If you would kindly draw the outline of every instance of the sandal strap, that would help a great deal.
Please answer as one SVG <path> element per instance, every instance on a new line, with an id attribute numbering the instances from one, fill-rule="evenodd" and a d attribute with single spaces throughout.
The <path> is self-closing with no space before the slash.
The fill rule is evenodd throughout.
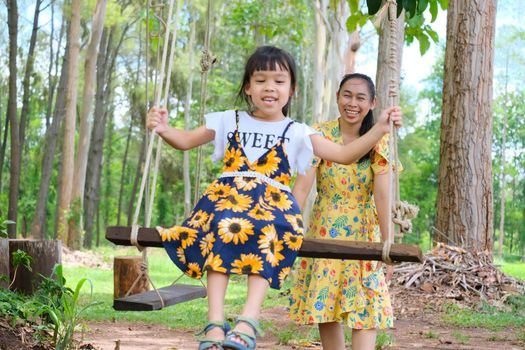
<path id="1" fill-rule="evenodd" d="M 198 350 L 205 350 L 210 348 L 214 346 L 221 350 L 223 350 L 222 341 L 209 339 L 203 339 L 199 341 L 199 346 Z"/>
<path id="2" fill-rule="evenodd" d="M 228 322 L 224 321 L 220 320 L 222 321 L 209 321 L 203 329 L 195 334 L 197 336 L 202 335 L 215 328 L 220 328 L 224 331 L 225 335 L 231 328 Z"/>
<path id="3" fill-rule="evenodd" d="M 236 319 L 235 324 L 242 322 L 250 326 L 254 332 L 255 336 L 260 336 L 258 335 L 264 336 L 264 333 L 260 327 L 259 324 L 258 320 L 248 317 L 240 315 Z M 245 333 L 240 332 L 243 334 Z"/>

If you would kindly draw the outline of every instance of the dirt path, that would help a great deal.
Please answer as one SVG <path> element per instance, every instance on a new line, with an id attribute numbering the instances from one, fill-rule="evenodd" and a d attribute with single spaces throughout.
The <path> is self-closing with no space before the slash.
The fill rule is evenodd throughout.
<path id="1" fill-rule="evenodd" d="M 511 329 L 504 332 L 496 332 L 484 329 L 474 328 L 462 328 L 446 327 L 441 324 L 434 318 L 428 316 L 409 319 L 400 319 L 395 322 L 396 327 L 389 331 L 393 336 L 395 344 L 382 348 L 392 350 L 419 349 L 438 350 L 488 350 L 492 349 L 505 350 L 524 350 L 523 344 L 517 343 Z M 115 349 L 118 341 L 120 350 L 140 349 L 145 350 L 177 350 L 196 349 L 198 344 L 191 331 L 176 330 L 154 325 L 144 325 L 120 322 L 113 323 L 107 322 L 92 322 L 88 324 L 90 331 L 84 337 L 84 342 L 90 342 L 96 349 L 111 350 Z M 274 331 L 269 330 L 264 337 L 258 337 L 258 349 L 273 350 L 310 350 L 321 349 L 320 343 L 295 343 L 284 345 L 278 344 L 278 339 Z M 271 320 L 275 329 L 285 329 L 289 324 L 286 318 L 286 310 L 282 308 L 274 308 L 264 311 L 263 319 Z M 299 333 L 308 332 L 307 326 L 299 329 Z"/>

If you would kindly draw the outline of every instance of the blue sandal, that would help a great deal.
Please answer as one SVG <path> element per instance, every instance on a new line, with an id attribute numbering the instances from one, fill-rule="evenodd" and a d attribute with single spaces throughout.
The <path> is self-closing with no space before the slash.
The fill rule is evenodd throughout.
<path id="1" fill-rule="evenodd" d="M 209 321 L 207 325 L 204 328 L 204 329 L 194 335 L 198 336 L 206 333 L 214 328 L 219 328 L 224 331 L 225 335 L 229 332 L 231 328 L 228 322 L 224 321 Z M 199 346 L 198 350 L 205 350 L 213 347 L 214 346 L 220 350 L 224 350 L 223 344 L 223 340 L 209 339 L 205 338 L 201 338 L 199 341 Z"/>
<path id="2" fill-rule="evenodd" d="M 254 332 L 254 336 L 239 331 L 233 330 L 227 332 L 225 340 L 223 344 L 224 349 L 237 350 L 256 350 L 256 336 L 262 335 L 262 331 L 260 330 L 258 321 L 254 319 L 242 316 L 238 316 L 235 322 L 236 325 L 241 322 L 246 324 L 251 327 Z M 245 345 L 234 340 L 237 337 L 243 340 L 247 345 Z"/>

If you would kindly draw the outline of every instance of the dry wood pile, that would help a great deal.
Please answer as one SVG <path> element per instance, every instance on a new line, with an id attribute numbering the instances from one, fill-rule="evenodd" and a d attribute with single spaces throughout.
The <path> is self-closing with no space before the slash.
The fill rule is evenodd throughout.
<path id="1" fill-rule="evenodd" d="M 395 267 L 395 272 L 392 282 L 394 286 L 401 287 L 437 297 L 454 299 L 469 304 L 475 304 L 481 299 L 493 304 L 501 304 L 509 295 L 525 293 L 525 281 L 521 281 L 505 275 L 492 263 L 490 254 L 485 252 L 473 253 L 461 248 L 440 243 L 429 253 L 425 254 L 424 264 L 403 263 Z"/>

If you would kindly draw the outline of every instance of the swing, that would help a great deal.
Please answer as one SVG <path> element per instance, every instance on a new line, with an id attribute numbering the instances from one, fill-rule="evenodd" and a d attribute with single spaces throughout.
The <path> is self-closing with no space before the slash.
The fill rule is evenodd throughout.
<path id="1" fill-rule="evenodd" d="M 423 262 L 423 257 L 420 248 L 416 245 L 394 243 L 394 224 L 399 225 L 401 232 L 408 232 L 411 228 L 410 219 L 417 215 L 418 207 L 399 201 L 399 188 L 396 167 L 392 167 L 392 163 L 398 165 L 397 152 L 397 138 L 392 121 L 390 127 L 390 146 L 392 159 L 389 163 L 390 173 L 391 194 L 388 205 L 393 209 L 389 213 L 388 239 L 384 242 L 369 242 L 334 240 L 305 239 L 297 255 L 301 257 L 360 260 L 376 260 L 391 264 L 395 262 Z M 190 285 L 173 285 L 161 289 L 133 295 L 115 300 L 114 308 L 118 310 L 155 310 L 199 297 L 206 297 L 205 287 Z M 146 227 L 139 227 L 135 224 L 131 227 L 119 226 L 106 227 L 106 239 L 117 245 L 128 246 L 134 245 L 138 247 L 162 247 L 162 241 L 156 229 L 148 228 L 154 196 L 150 195 L 150 207 L 146 220 Z M 208 18 L 205 42 L 205 48 L 201 65 L 202 70 L 200 119 L 204 114 L 204 104 L 206 93 L 207 71 L 212 63 L 212 59 L 208 51 L 209 39 L 210 2 L 208 0 Z M 390 105 L 394 105 L 395 99 L 398 95 L 397 66 L 397 50 L 395 45 L 391 45 L 389 59 L 392 76 L 389 88 Z M 390 34 L 392 43 L 396 36 L 396 2 L 389 0 L 389 9 Z M 200 165 L 202 154 L 199 147 L 195 185 L 195 198 L 198 199 L 198 193 Z M 156 180 L 156 171 L 158 167 L 161 139 L 158 138 L 154 177 Z M 155 132 L 149 145 L 145 169 L 148 168 L 152 149 L 153 139 L 156 136 Z M 139 209 L 142 198 L 144 182 L 143 178 L 139 200 Z M 152 190 L 153 195 L 155 187 L 153 183 Z M 139 215 L 137 210 L 135 220 Z"/>
<path id="2" fill-rule="evenodd" d="M 140 227 L 137 224 L 145 188 L 147 175 L 142 177 L 138 201 L 133 218 L 133 224 L 128 230 L 129 245 L 135 245 L 142 253 L 142 262 L 139 273 L 124 297 L 114 299 L 113 308 L 119 311 L 145 311 L 158 310 L 168 306 L 198 298 L 206 297 L 206 286 L 202 286 L 176 283 L 183 275 L 178 278 L 169 286 L 157 289 L 148 275 L 146 250 L 136 237 Z M 155 106 L 160 106 L 160 97 L 164 95 L 163 101 L 165 106 L 168 96 L 171 72 L 176 40 L 178 19 L 180 11 L 180 1 L 177 0 L 177 5 L 171 42 L 171 46 L 167 44 L 170 38 L 170 31 L 173 14 L 173 8 L 174 0 L 170 0 L 167 22 L 163 21 L 162 16 L 156 16 L 165 28 L 165 33 L 161 64 L 159 76 L 160 86 L 157 90 L 157 78 L 155 82 Z M 159 136 L 157 143 L 154 168 L 149 200 L 146 204 L 145 223 L 147 227 L 150 223 L 152 206 L 155 193 L 156 183 L 162 142 Z M 154 290 L 130 295 L 131 291 L 143 276 L 148 280 Z M 147 150 L 144 175 L 149 171 L 153 146 L 156 134 L 152 131 Z M 170 46 L 170 55 L 167 74 L 163 75 L 166 64 L 168 46 Z M 148 0 L 147 13 L 149 23 L 149 15 L 150 3 Z M 158 31 L 158 40 L 160 44 L 161 30 Z M 152 5 L 162 9 L 163 5 Z M 164 79 L 166 79 L 165 87 L 163 92 Z M 209 20 L 209 7 L 208 3 L 208 22 Z M 203 76 L 207 73 L 203 69 Z M 109 232 L 113 229 L 108 227 Z M 157 67 L 159 62 L 157 57 Z"/>

